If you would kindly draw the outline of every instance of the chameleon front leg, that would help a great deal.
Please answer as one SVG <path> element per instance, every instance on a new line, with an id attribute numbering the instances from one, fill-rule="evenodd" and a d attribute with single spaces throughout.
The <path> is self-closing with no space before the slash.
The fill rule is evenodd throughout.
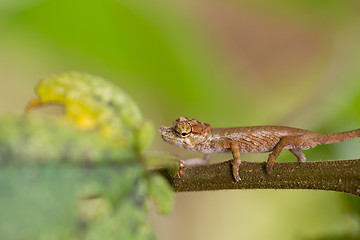
<path id="1" fill-rule="evenodd" d="M 187 167 L 199 165 L 204 165 L 209 164 L 211 158 L 211 154 L 205 154 L 203 158 L 193 158 L 189 159 L 180 161 L 185 165 L 183 166 L 186 166 Z"/>
<path id="2" fill-rule="evenodd" d="M 231 149 L 233 157 L 232 164 L 232 170 L 234 179 L 235 179 L 238 183 L 241 179 L 239 175 L 239 169 L 241 162 L 240 155 L 240 151 L 239 146 L 237 142 L 233 140 L 231 140 Z"/>

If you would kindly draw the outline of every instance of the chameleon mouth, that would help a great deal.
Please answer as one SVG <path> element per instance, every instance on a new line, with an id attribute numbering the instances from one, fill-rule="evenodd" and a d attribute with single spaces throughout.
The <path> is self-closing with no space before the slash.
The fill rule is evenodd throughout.
<path id="1" fill-rule="evenodd" d="M 164 141 L 170 143 L 175 143 L 174 139 L 169 136 L 167 136 L 169 135 L 165 133 L 167 132 L 164 133 L 163 132 L 161 136 Z"/>
<path id="2" fill-rule="evenodd" d="M 161 136 L 165 141 L 170 143 L 174 142 L 172 137 L 171 136 L 171 128 L 169 127 L 164 126 L 160 126 L 158 129 L 158 130 L 161 134 Z"/>

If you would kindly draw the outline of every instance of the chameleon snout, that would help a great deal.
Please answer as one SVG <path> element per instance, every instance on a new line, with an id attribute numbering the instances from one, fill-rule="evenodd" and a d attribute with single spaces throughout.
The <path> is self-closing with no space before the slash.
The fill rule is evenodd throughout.
<path id="1" fill-rule="evenodd" d="M 164 126 L 160 126 L 158 129 L 159 132 L 162 133 L 168 130 L 168 127 Z"/>

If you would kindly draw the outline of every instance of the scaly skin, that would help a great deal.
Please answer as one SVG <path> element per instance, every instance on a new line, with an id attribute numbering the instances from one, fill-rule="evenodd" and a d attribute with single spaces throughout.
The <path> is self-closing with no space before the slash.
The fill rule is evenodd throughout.
<path id="1" fill-rule="evenodd" d="M 271 173 L 275 162 L 282 150 L 290 150 L 297 158 L 299 162 L 306 162 L 306 156 L 299 150 L 306 150 L 314 147 L 318 145 L 329 144 L 349 140 L 360 136 L 360 129 L 337 133 L 316 133 L 306 130 L 296 128 L 281 126 L 257 126 L 229 128 L 211 128 L 211 126 L 198 120 L 181 117 L 174 122 L 174 124 L 170 127 L 159 126 L 159 131 L 165 141 L 178 147 L 194 151 L 200 152 L 205 154 L 204 159 L 192 159 L 183 163 L 187 165 L 208 163 L 212 153 L 224 153 L 231 152 L 233 156 L 232 166 L 233 176 L 236 181 L 240 181 L 239 170 L 241 162 L 240 153 L 258 153 L 271 152 L 267 161 L 266 168 L 267 172 Z"/>

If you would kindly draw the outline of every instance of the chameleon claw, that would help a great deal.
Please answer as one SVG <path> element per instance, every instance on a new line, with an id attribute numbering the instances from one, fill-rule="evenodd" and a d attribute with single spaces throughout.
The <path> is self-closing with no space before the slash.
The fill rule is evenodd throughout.
<path id="1" fill-rule="evenodd" d="M 238 182 L 242 179 L 241 178 L 240 179 L 239 174 L 235 174 L 234 177 L 235 181 Z M 236 177 L 236 175 L 237 175 L 237 176 Z"/>
<path id="2" fill-rule="evenodd" d="M 181 159 L 180 162 L 180 168 L 176 176 L 177 178 L 181 178 L 181 176 L 185 173 L 186 167 L 184 164 L 184 163 Z"/>
<path id="3" fill-rule="evenodd" d="M 273 164 L 269 163 L 266 163 L 266 170 L 267 174 L 270 174 L 273 170 Z"/>
<path id="4" fill-rule="evenodd" d="M 31 101 L 30 101 L 27 106 L 26 105 L 25 111 L 26 115 L 28 113 L 34 108 L 41 106 L 44 103 L 39 99 L 35 99 Z"/>
<path id="5" fill-rule="evenodd" d="M 232 168 L 233 176 L 236 182 L 239 182 L 241 179 L 239 175 L 239 165 L 235 163 L 232 163 Z"/>

